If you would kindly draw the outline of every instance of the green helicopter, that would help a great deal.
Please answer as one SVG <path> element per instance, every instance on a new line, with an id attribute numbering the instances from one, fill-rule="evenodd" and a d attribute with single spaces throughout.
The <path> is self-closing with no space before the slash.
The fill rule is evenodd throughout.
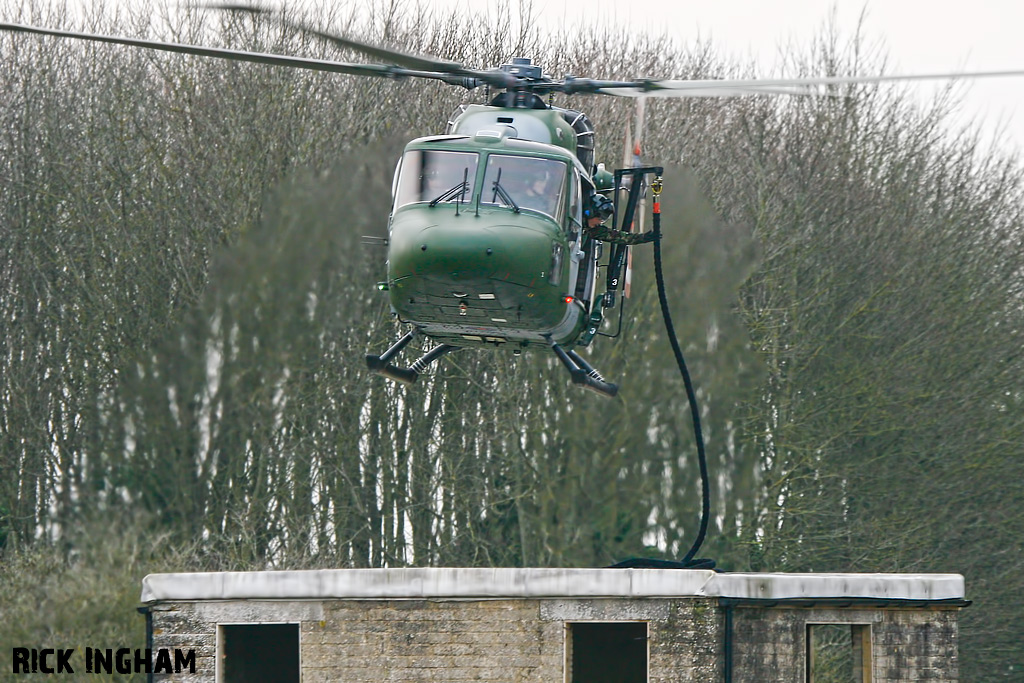
<path id="1" fill-rule="evenodd" d="M 599 293 L 597 274 L 603 244 L 586 229 L 613 216 L 612 204 L 602 211 L 596 192 L 610 190 L 611 173 L 593 167 L 593 129 L 583 113 L 546 105 L 536 93 L 505 92 L 489 105 L 471 105 L 452 121 L 447 135 L 421 138 L 408 143 L 396 170 L 388 243 L 388 280 L 378 285 L 389 292 L 392 311 L 413 329 L 382 355 L 367 355 L 367 365 L 374 371 L 399 381 L 414 382 L 424 367 L 446 353 L 464 347 L 506 347 L 516 354 L 532 346 L 550 346 L 569 370 L 574 382 L 611 397 L 618 391 L 571 348 L 589 344 L 603 322 L 602 309 L 611 306 L 626 259 L 610 257 L 611 284 Z M 441 342 L 407 369 L 388 362 L 419 333 Z M 642 181 L 629 184 L 632 198 L 643 192 L 645 175 L 662 171 L 654 168 L 629 171 Z M 524 60 L 517 60 L 513 69 L 537 69 Z"/>
<path id="2" fill-rule="evenodd" d="M 573 349 L 588 346 L 604 322 L 603 310 L 614 306 L 626 267 L 629 245 L 641 241 L 633 229 L 641 196 L 660 193 L 662 168 L 636 165 L 610 172 L 595 163 L 594 127 L 583 112 L 554 106 L 549 99 L 554 93 L 644 97 L 727 97 L 753 95 L 828 95 L 828 86 L 919 80 L 1024 75 L 1024 70 L 896 76 L 869 76 L 779 79 L 687 80 L 643 79 L 612 81 L 567 76 L 554 80 L 524 57 L 492 69 L 475 69 L 433 57 L 406 53 L 332 34 L 288 20 L 277 11 L 246 5 L 205 5 L 209 9 L 262 15 L 285 26 L 379 60 L 383 64 L 357 64 L 73 32 L 0 22 L 0 30 L 87 40 L 223 59 L 379 78 L 436 80 L 470 89 L 483 86 L 498 93 L 486 105 L 462 106 L 444 134 L 409 141 L 396 167 L 387 240 L 387 280 L 377 285 L 389 295 L 392 312 L 412 329 L 383 353 L 366 355 L 368 369 L 397 381 L 412 383 L 433 361 L 454 350 L 470 347 L 506 348 L 515 354 L 532 347 L 550 347 L 569 372 L 574 383 L 606 396 L 616 396 L 618 386 L 606 380 Z M 437 343 L 407 368 L 391 362 L 419 334 Z M 607 269 L 603 288 L 597 278 L 600 266 Z"/>

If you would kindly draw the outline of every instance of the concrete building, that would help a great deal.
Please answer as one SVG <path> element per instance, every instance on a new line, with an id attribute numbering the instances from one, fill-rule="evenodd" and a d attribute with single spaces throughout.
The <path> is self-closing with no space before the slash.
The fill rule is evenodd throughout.
<path id="1" fill-rule="evenodd" d="M 415 568 L 149 575 L 143 582 L 142 598 L 151 648 L 195 649 L 196 672 L 153 675 L 156 681 L 399 682 L 664 683 L 682 681 L 753 683 L 909 682 L 950 683 L 958 681 L 958 612 L 968 604 L 960 575 L 850 574 L 749 574 L 677 569 L 503 569 Z"/>

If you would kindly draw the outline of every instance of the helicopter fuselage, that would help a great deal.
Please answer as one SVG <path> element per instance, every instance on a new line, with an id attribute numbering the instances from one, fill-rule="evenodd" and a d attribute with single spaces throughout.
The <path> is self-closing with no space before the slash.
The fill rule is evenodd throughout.
<path id="1" fill-rule="evenodd" d="M 413 324 L 424 334 L 451 346 L 486 346 L 508 344 L 512 347 L 573 343 L 587 325 L 592 304 L 596 253 L 582 249 L 582 195 L 593 184 L 588 171 L 575 156 L 576 133 L 557 109 L 513 109 L 473 105 L 455 123 L 452 134 L 418 139 L 408 143 L 398 166 L 393 187 L 394 203 L 389 226 L 388 287 L 392 309 L 402 321 Z M 518 136 L 528 132 L 533 140 Z"/>

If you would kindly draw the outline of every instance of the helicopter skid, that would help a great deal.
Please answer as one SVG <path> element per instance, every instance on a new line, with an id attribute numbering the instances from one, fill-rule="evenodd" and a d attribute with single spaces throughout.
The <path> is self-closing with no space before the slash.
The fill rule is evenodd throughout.
<path id="1" fill-rule="evenodd" d="M 572 350 L 567 351 L 552 340 L 549 340 L 550 346 L 558 358 L 568 370 L 573 384 L 577 385 L 603 396 L 613 398 L 617 395 L 618 389 L 617 385 L 606 381 L 599 372 L 595 369 L 580 356 Z"/>
<path id="2" fill-rule="evenodd" d="M 418 380 L 419 373 L 410 368 L 401 368 L 381 360 L 381 357 L 367 354 L 366 359 L 368 368 L 375 373 L 396 381 L 406 384 L 413 384 Z"/>
<path id="3" fill-rule="evenodd" d="M 415 328 L 400 339 L 381 355 L 366 354 L 365 358 L 368 368 L 375 373 L 405 384 L 412 384 L 416 382 L 421 372 L 435 360 L 458 347 L 442 343 L 433 348 L 416 361 L 408 368 L 402 368 L 389 363 L 390 359 L 402 351 L 407 344 L 412 340 L 419 330 Z"/>
<path id="4" fill-rule="evenodd" d="M 409 368 L 400 368 L 391 364 L 390 359 L 402 351 L 413 339 L 419 330 L 413 328 L 384 352 L 380 355 L 366 354 L 365 359 L 368 367 L 371 371 L 397 381 L 408 384 L 415 383 L 418 377 L 418 372 Z"/>

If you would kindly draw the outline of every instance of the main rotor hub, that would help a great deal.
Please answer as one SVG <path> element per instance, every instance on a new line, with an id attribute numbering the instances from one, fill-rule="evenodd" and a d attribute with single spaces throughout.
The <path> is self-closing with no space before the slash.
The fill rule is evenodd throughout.
<path id="1" fill-rule="evenodd" d="M 530 58 L 520 57 L 515 57 L 510 64 L 504 64 L 499 67 L 501 71 L 520 78 L 538 80 L 543 78 L 542 69 L 539 65 L 533 65 Z"/>

